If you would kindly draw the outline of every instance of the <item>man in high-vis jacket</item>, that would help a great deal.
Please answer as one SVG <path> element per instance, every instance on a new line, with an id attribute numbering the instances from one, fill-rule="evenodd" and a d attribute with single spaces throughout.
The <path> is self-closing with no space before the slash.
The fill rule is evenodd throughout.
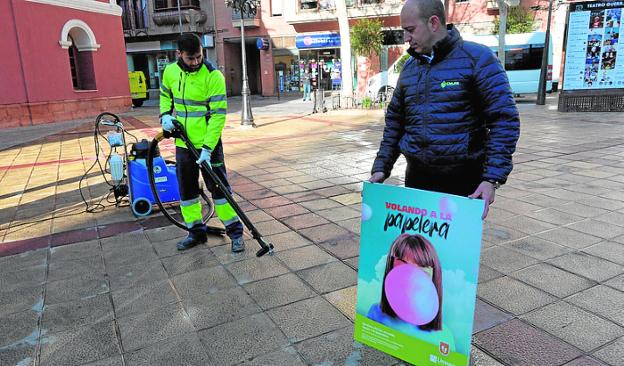
<path id="1" fill-rule="evenodd" d="M 182 140 L 176 138 L 176 167 L 181 199 L 180 205 L 183 218 L 189 230 L 188 236 L 177 244 L 177 250 L 184 250 L 207 241 L 206 226 L 202 220 L 202 207 L 199 195 L 199 174 L 201 163 L 207 162 L 229 191 L 221 135 L 225 122 L 227 106 L 225 81 L 222 73 L 208 62 L 203 61 L 203 50 L 199 39 L 194 33 L 181 34 L 177 42 L 177 62 L 170 64 L 164 69 L 160 93 L 160 119 L 163 130 L 169 131 L 173 130 L 173 119 L 178 120 L 184 127 L 189 139 L 201 153 L 198 161 L 188 150 Z M 207 187 L 211 191 L 216 214 L 226 227 L 226 232 L 231 240 L 233 253 L 244 251 L 243 227 L 237 215 L 220 190 L 215 188 L 207 173 L 202 170 L 202 174 Z"/>

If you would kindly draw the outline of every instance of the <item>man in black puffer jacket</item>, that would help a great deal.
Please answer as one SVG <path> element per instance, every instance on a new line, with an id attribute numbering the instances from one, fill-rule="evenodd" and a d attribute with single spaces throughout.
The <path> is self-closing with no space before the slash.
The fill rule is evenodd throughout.
<path id="1" fill-rule="evenodd" d="M 393 166 L 401 153 L 407 158 L 405 185 L 410 187 L 483 199 L 486 203 L 483 219 L 487 215 L 489 204 L 494 201 L 495 189 L 505 182 L 512 169 L 512 157 L 519 135 L 519 117 L 506 74 L 495 54 L 487 47 L 473 42 L 463 41 L 459 33 L 452 25 L 446 26 L 443 3 L 439 0 L 407 0 L 400 14 L 406 42 L 410 45 L 408 52 L 412 57 L 405 63 L 387 111 L 383 139 L 372 169 L 371 182 L 383 182 L 390 174 Z"/>

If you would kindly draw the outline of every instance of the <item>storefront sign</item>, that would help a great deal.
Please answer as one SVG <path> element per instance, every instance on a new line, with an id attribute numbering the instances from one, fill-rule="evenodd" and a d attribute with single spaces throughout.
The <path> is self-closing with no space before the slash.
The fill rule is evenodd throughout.
<path id="1" fill-rule="evenodd" d="M 312 34 L 296 35 L 296 47 L 299 49 L 319 48 L 330 47 L 335 48 L 341 46 L 340 39 L 340 34 L 336 33 L 316 33 Z"/>
<path id="2" fill-rule="evenodd" d="M 364 183 L 362 209 L 361 235 L 355 327 L 354 336 L 356 340 L 413 364 L 422 365 L 467 366 L 469 362 L 476 297 L 483 222 L 481 218 L 484 207 L 482 200 L 382 184 Z"/>
<path id="3" fill-rule="evenodd" d="M 269 48 L 269 40 L 265 38 L 257 38 L 256 43 L 257 48 L 260 50 L 268 50 Z"/>
<path id="4" fill-rule="evenodd" d="M 624 48 L 619 38 L 624 8 L 624 1 L 591 1 L 593 2 L 570 3 L 570 11 L 564 69 L 564 90 L 609 89 L 624 88 Z"/>

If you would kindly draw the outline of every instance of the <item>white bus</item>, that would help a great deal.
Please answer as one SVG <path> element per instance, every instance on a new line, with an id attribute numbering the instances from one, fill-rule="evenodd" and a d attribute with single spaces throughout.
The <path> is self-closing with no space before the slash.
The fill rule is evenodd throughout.
<path id="1" fill-rule="evenodd" d="M 512 91 L 516 95 L 520 94 L 537 93 L 544 45 L 545 32 L 531 32 L 533 33 L 509 34 L 505 37 L 506 45 L 505 64 Z M 401 70 L 408 55 L 405 54 L 392 64 L 389 69 L 373 76 L 369 80 L 367 90 L 367 96 L 376 101 L 389 98 L 394 90 Z M 498 54 L 498 35 L 462 35 L 462 39 L 483 44 L 489 47 L 494 53 Z M 552 91 L 552 40 L 549 47 L 546 91 Z"/>

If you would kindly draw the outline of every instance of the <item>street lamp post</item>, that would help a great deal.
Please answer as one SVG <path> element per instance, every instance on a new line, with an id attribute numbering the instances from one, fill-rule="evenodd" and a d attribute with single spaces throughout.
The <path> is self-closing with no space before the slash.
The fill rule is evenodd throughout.
<path id="1" fill-rule="evenodd" d="M 184 33 L 183 32 L 182 27 L 182 18 L 180 4 L 180 0 L 177 0 L 177 8 L 178 12 L 179 28 L 180 34 Z"/>
<path id="2" fill-rule="evenodd" d="M 545 105 L 546 84 L 548 61 L 549 57 L 550 35 L 550 31 L 552 14 L 553 0 L 549 0 L 548 11 L 547 25 L 545 34 L 545 38 L 543 50 L 541 67 L 536 105 Z"/>
<path id="3" fill-rule="evenodd" d="M 253 116 L 250 103 L 250 92 L 248 80 L 246 61 L 246 49 L 245 45 L 244 24 L 244 15 L 242 7 L 239 9 L 241 17 L 241 46 L 242 68 L 242 99 L 241 122 L 241 126 L 252 127 L 256 127 Z"/>

